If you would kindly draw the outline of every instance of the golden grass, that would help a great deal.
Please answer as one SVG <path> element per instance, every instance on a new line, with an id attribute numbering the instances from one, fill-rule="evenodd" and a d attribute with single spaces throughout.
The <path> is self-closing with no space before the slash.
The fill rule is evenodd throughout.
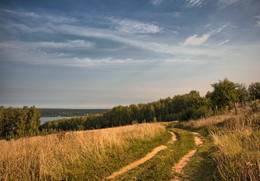
<path id="1" fill-rule="evenodd" d="M 182 123 L 180 123 L 182 126 L 192 128 L 194 129 L 207 128 L 213 141 L 218 150 L 212 153 L 212 157 L 217 167 L 220 176 L 222 180 L 229 181 L 243 181 L 247 180 L 252 181 L 258 181 L 260 174 L 260 114 L 259 110 L 260 106 L 260 101 L 256 101 L 250 106 L 243 106 L 238 110 L 238 114 L 230 113 L 223 115 L 219 115 L 207 118 L 197 120 L 193 120 Z"/>
<path id="2" fill-rule="evenodd" d="M 230 118 L 234 117 L 234 115 L 230 114 L 226 114 L 224 115 L 220 115 L 214 116 L 207 118 L 203 118 L 196 120 L 191 120 L 183 123 L 179 123 L 186 127 L 189 127 L 197 129 L 206 127 L 210 127 L 217 124 L 222 122 Z"/>
<path id="3" fill-rule="evenodd" d="M 121 153 L 130 145 L 133 140 L 138 139 L 138 140 L 151 139 L 157 136 L 162 132 L 165 131 L 164 126 L 158 123 L 152 124 L 140 124 L 128 126 L 96 130 L 71 132 L 57 134 L 55 135 L 41 136 L 8 141 L 2 140 L 0 142 L 0 148 L 1 152 L 0 157 L 0 180 L 6 181 L 9 180 L 67 180 L 67 175 L 72 167 L 76 169 L 77 165 L 83 160 L 87 160 L 95 166 L 95 164 L 100 163 L 107 158 L 109 154 L 117 152 Z"/>
<path id="4" fill-rule="evenodd" d="M 223 180 L 229 180 L 238 181 L 243 180 L 258 181 L 260 174 L 260 132 L 259 128 L 260 120 L 260 113 L 256 113 L 246 117 L 241 116 L 231 120 L 231 121 L 224 125 L 221 130 L 215 131 L 211 133 L 213 140 L 218 149 L 213 155 L 213 157 L 217 165 L 218 170 Z"/>

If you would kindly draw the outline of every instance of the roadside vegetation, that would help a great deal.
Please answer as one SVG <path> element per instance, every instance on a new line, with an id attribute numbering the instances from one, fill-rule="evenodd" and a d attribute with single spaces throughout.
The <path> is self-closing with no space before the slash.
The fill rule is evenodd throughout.
<path id="1" fill-rule="evenodd" d="M 142 157 L 155 147 L 159 145 L 167 143 L 171 136 L 160 123 L 153 124 L 141 124 L 122 127 L 88 131 L 69 132 L 63 135 L 62 134 L 24 138 L 18 140 L 6 141 L 4 140 L 0 141 L 1 152 L 0 157 L 0 180 L 87 180 L 100 180 L 108 176 L 113 172 L 125 165 L 130 163 Z"/>
<path id="2" fill-rule="evenodd" d="M 102 114 L 52 121 L 39 125 L 40 111 L 34 107 L 21 109 L 0 107 L 0 147 L 1 151 L 0 158 L 0 180 L 106 180 L 110 175 L 133 162 L 140 159 L 157 147 L 163 145 L 164 149 L 140 165 L 118 176 L 113 180 L 155 180 L 162 181 L 174 179 L 181 180 L 198 181 L 202 180 L 207 181 L 258 181 L 260 171 L 260 82 L 252 83 L 247 89 L 244 85 L 225 80 L 212 84 L 213 90 L 201 98 L 198 91 L 190 91 L 190 93 L 160 100 L 152 103 L 126 106 L 118 106 Z M 182 172 L 177 173 L 173 166 L 192 150 L 195 154 L 189 161 Z M 196 145 L 193 132 L 197 132 L 203 141 L 203 145 Z M 177 135 L 177 141 L 169 143 L 172 135 L 169 131 Z"/>
<path id="3" fill-rule="evenodd" d="M 177 95 L 171 98 L 161 99 L 159 101 L 143 104 L 124 106 L 117 106 L 110 110 L 102 114 L 98 114 L 79 117 L 75 117 L 70 119 L 63 119 L 47 122 L 41 125 L 40 124 L 40 110 L 33 107 L 29 108 L 25 106 L 23 109 L 14 108 L 5 108 L 0 105 L 0 139 L 15 139 L 28 136 L 43 135 L 56 133 L 64 131 L 89 130 L 128 125 L 139 123 L 154 122 L 167 122 L 176 120 L 180 121 L 195 120 L 212 116 L 222 114 L 233 109 L 236 111 L 239 104 L 243 104 L 260 98 L 260 82 L 253 83 L 247 88 L 245 85 L 232 82 L 227 79 L 223 80 L 213 84 L 212 83 L 213 91 L 206 94 L 205 97 L 200 96 L 199 92 L 193 90 L 188 93 L 189 94 Z"/>
<path id="4" fill-rule="evenodd" d="M 186 176 L 184 176 L 190 180 L 212 180 L 212 176 L 214 176 L 214 180 L 237 181 L 244 181 L 246 180 L 255 181 L 259 180 L 260 170 L 260 101 L 256 101 L 250 106 L 243 106 L 238 109 L 236 114 L 231 112 L 226 114 L 198 120 L 192 120 L 184 123 L 180 123 L 176 126 L 184 129 L 193 131 L 195 130 L 200 132 L 204 137 L 206 141 L 203 146 L 187 166 L 185 170 Z M 207 173 L 205 176 L 205 171 L 209 170 L 212 174 L 207 176 Z"/>

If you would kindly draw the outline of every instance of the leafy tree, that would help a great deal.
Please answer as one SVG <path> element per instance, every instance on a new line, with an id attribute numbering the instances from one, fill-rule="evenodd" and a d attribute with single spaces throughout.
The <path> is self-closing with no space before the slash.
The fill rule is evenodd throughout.
<path id="1" fill-rule="evenodd" d="M 252 83 L 250 84 L 248 89 L 250 97 L 252 100 L 259 99 L 260 99 L 260 82 L 254 82 L 256 83 Z"/>
<path id="2" fill-rule="evenodd" d="M 2 106 L 0 106 L 0 140 L 3 136 L 4 123 L 3 119 L 4 115 L 4 107 Z"/>
<path id="3" fill-rule="evenodd" d="M 249 96 L 246 86 L 243 84 L 236 84 L 237 87 L 236 88 L 238 95 L 238 99 L 240 103 L 243 103 L 244 101 L 248 100 Z"/>
<path id="4" fill-rule="evenodd" d="M 0 137 L 4 139 L 8 139 L 17 138 L 25 136 L 33 136 L 38 134 L 38 128 L 40 124 L 40 110 L 35 108 L 36 107 L 30 107 L 32 108 L 24 107 L 23 109 L 8 107 L 10 108 L 5 109 L 1 105 L 0 110 Z"/>
<path id="5" fill-rule="evenodd" d="M 217 108 L 222 108 L 229 107 L 229 109 L 230 109 L 236 106 L 236 104 L 239 100 L 239 97 L 236 84 L 230 81 L 226 78 L 222 81 L 220 81 L 217 83 L 212 84 L 212 86 L 214 89 L 212 93 L 211 94 L 210 98 L 214 106 L 217 106 Z"/>

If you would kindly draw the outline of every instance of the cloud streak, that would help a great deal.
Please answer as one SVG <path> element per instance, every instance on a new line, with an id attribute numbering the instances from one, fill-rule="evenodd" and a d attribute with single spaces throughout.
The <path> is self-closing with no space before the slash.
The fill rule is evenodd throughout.
<path id="1" fill-rule="evenodd" d="M 260 14 L 259 16 L 255 16 L 255 18 L 257 18 L 256 24 L 255 25 L 256 27 L 260 27 Z"/>
<path id="2" fill-rule="evenodd" d="M 220 46 L 225 44 L 229 42 L 231 40 L 225 40 L 217 44 L 217 46 Z"/>
<path id="3" fill-rule="evenodd" d="M 185 46 L 189 45 L 196 46 L 200 45 L 207 41 L 207 39 L 211 36 L 207 34 L 202 35 L 204 36 L 199 37 L 198 38 L 196 34 L 194 35 L 189 37 L 185 40 L 184 45 Z"/>
<path id="4" fill-rule="evenodd" d="M 224 8 L 228 7 L 229 6 L 239 2 L 240 1 L 242 0 L 217 0 L 219 7 Z"/>
<path id="5" fill-rule="evenodd" d="M 162 30 L 163 29 L 158 26 L 153 24 L 145 23 L 137 21 L 126 19 L 109 18 L 109 19 L 116 27 L 116 28 L 118 31 L 130 34 L 137 33 L 158 33 L 162 31 Z"/>
<path id="6" fill-rule="evenodd" d="M 165 0 L 151 0 L 150 3 L 155 6 L 160 4 Z"/>
<path id="7" fill-rule="evenodd" d="M 219 33 L 225 29 L 229 24 L 225 24 L 220 27 L 216 29 L 212 30 L 209 32 L 205 34 L 200 37 L 199 38 L 197 34 L 192 35 L 187 38 L 186 39 L 183 44 L 185 46 L 189 45 L 194 46 L 202 45 L 205 42 L 212 36 L 218 33 Z"/>
<path id="8" fill-rule="evenodd" d="M 186 2 L 185 6 L 188 8 L 201 7 L 205 5 L 206 5 L 208 0 L 186 0 Z"/>

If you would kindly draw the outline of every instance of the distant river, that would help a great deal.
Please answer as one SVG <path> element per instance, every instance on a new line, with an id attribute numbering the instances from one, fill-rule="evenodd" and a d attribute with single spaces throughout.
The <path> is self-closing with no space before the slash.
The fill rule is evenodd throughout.
<path id="1" fill-rule="evenodd" d="M 65 118 L 68 119 L 72 117 L 41 117 L 40 120 L 41 120 L 41 124 L 43 124 L 48 121 L 51 121 Z"/>

